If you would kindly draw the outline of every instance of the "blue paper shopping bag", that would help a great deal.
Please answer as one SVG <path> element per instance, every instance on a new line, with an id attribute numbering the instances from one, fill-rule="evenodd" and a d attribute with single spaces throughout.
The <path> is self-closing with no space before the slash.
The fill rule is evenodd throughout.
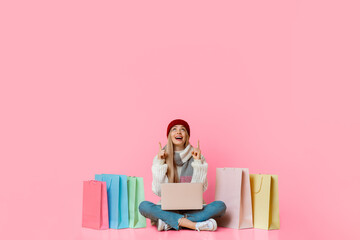
<path id="1" fill-rule="evenodd" d="M 127 175 L 103 174 L 95 174 L 95 180 L 102 181 L 106 182 L 107 187 L 108 199 L 109 223 L 109 228 L 116 229 L 129 228 L 128 198 Z"/>

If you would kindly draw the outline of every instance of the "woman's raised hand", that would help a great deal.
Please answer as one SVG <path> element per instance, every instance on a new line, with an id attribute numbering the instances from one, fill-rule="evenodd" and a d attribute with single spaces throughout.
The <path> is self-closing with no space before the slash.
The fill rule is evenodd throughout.
<path id="1" fill-rule="evenodd" d="M 194 148 L 193 152 L 192 150 L 192 154 L 193 158 L 198 160 L 201 159 L 201 153 L 199 145 L 199 139 L 198 141 L 197 148 Z"/>
<path id="2" fill-rule="evenodd" d="M 161 142 L 159 142 L 159 147 L 160 147 L 158 155 L 158 159 L 160 160 L 161 159 L 166 159 L 167 155 L 166 151 L 162 149 Z"/>

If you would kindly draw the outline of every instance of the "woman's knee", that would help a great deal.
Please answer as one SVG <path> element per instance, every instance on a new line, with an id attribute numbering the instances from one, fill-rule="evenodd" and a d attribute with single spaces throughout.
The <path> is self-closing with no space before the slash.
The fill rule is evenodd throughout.
<path id="1" fill-rule="evenodd" d="M 225 212 L 226 210 L 226 204 L 222 201 L 214 201 L 213 204 L 220 210 L 222 211 L 220 212 Z"/>
<path id="2" fill-rule="evenodd" d="M 140 213 L 146 212 L 149 207 L 150 207 L 154 204 L 152 202 L 146 201 L 142 201 L 139 205 L 139 209 Z"/>

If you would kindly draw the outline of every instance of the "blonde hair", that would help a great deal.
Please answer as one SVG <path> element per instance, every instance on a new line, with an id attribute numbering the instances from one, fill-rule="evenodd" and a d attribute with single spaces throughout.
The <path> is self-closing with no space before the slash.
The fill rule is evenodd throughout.
<path id="1" fill-rule="evenodd" d="M 165 162 L 168 166 L 167 172 L 166 174 L 168 178 L 168 182 L 171 183 L 177 183 L 179 182 L 179 178 L 175 161 L 174 160 L 174 156 L 173 143 L 171 137 L 171 130 L 168 135 L 168 141 L 166 147 L 167 159 L 166 157 Z M 187 130 L 185 129 L 186 134 L 185 137 L 185 141 L 184 145 L 185 149 L 188 145 L 189 143 L 189 136 Z"/>

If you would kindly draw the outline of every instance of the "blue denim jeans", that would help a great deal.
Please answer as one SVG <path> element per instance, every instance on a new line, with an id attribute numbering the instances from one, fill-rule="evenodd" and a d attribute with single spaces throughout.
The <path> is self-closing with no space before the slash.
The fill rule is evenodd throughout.
<path id="1" fill-rule="evenodd" d="M 188 219 L 193 222 L 198 222 L 205 221 L 211 218 L 215 218 L 220 217 L 224 214 L 226 210 L 226 206 L 224 202 L 220 201 L 215 201 L 211 203 L 204 206 L 202 210 L 170 210 L 172 211 L 166 210 L 162 210 L 161 205 L 157 205 L 151 202 L 147 201 L 140 202 L 139 209 L 140 213 L 145 217 L 150 219 L 156 222 L 160 219 L 169 225 L 176 230 L 180 229 L 178 221 L 183 217 Z"/>

